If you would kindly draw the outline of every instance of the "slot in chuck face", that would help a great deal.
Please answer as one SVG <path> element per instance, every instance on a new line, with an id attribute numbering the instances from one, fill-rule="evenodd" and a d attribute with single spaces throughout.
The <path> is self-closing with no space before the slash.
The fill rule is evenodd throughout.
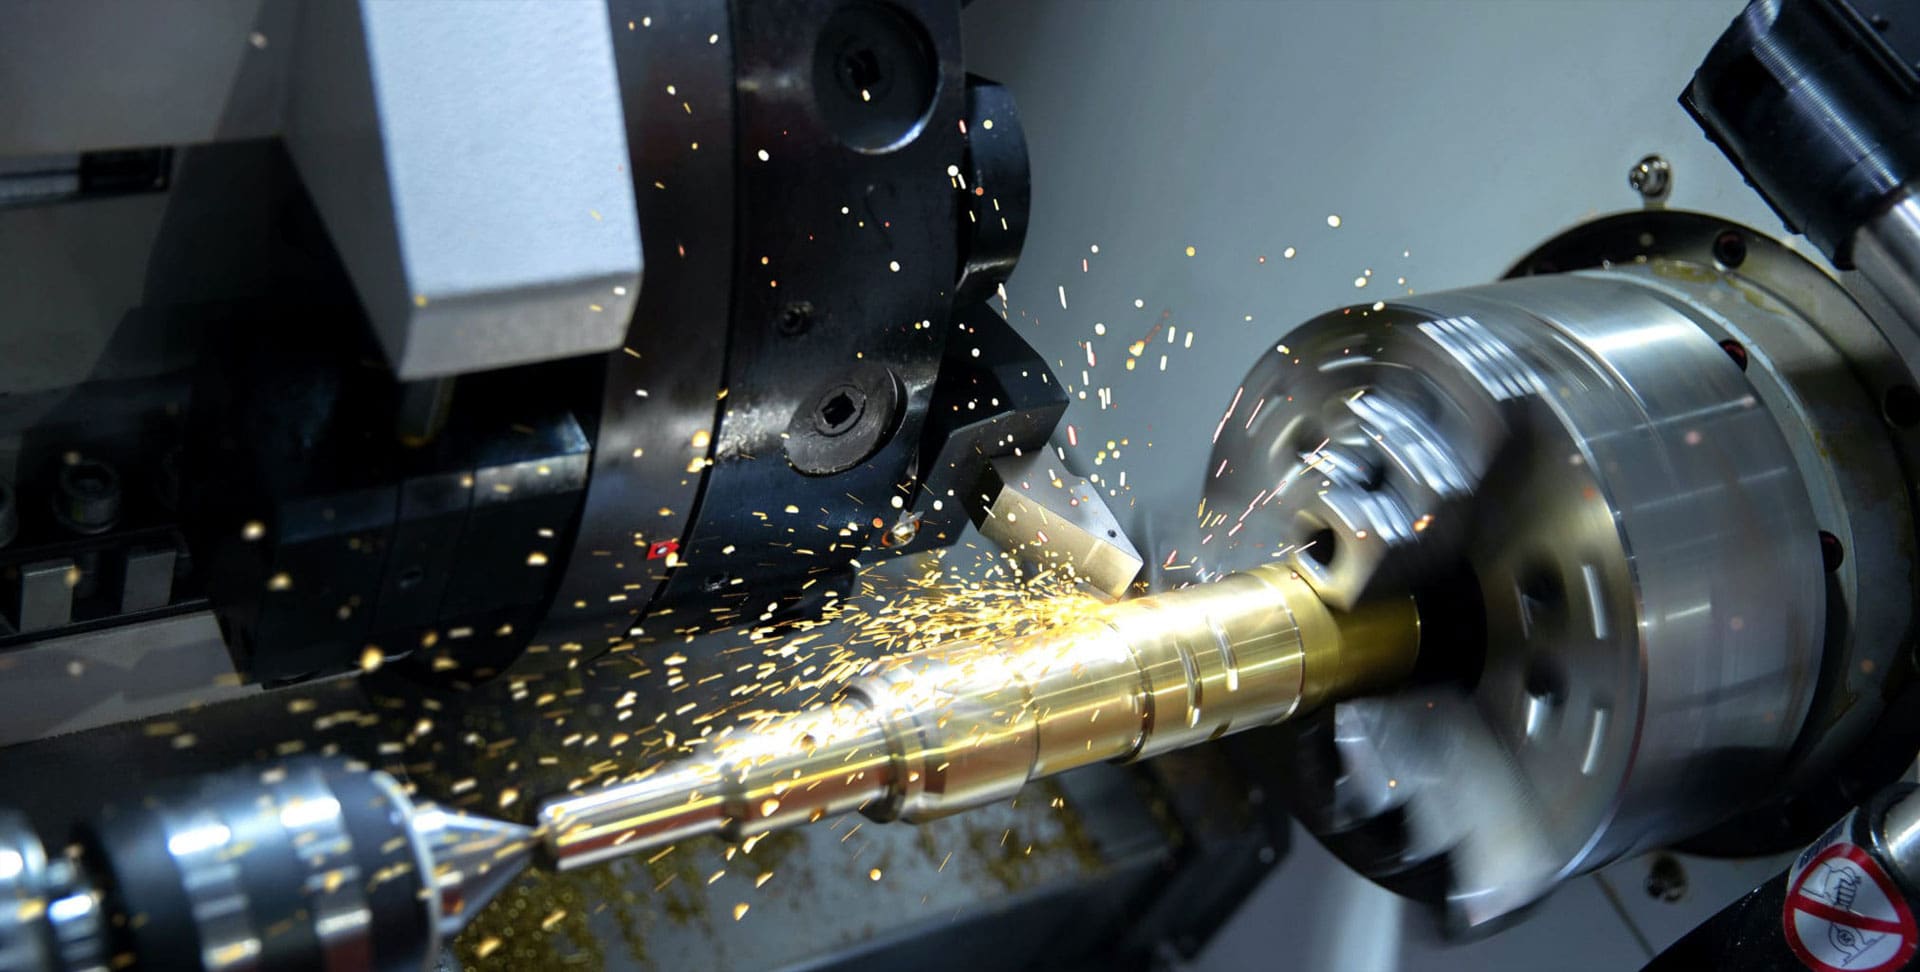
<path id="1" fill-rule="evenodd" d="M 1114 605 L 1092 619 L 1005 641 L 961 642 L 888 657 L 871 666 L 831 703 L 765 718 L 687 760 L 657 768 L 628 783 L 546 804 L 540 818 L 551 863 L 566 869 L 708 833 L 735 840 L 857 809 L 875 819 L 921 821 L 1012 797 L 1028 781 L 1099 761 L 1142 758 L 1255 726 L 1280 721 L 1324 703 L 1394 684 L 1412 671 L 1421 633 L 1411 598 L 1391 597 L 1344 612 L 1328 608 L 1290 567 L 1268 566 L 1177 591 Z"/>

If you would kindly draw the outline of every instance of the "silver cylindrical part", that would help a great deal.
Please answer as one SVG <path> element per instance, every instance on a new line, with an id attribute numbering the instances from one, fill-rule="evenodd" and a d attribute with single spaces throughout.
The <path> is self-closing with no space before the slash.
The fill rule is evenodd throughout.
<path id="1" fill-rule="evenodd" d="M 926 820 L 1011 797 L 1030 780 L 1097 762 L 1141 758 L 1291 716 L 1331 700 L 1392 684 L 1412 671 L 1420 624 L 1409 599 L 1389 598 L 1346 612 L 1331 611 L 1290 569 L 1265 566 L 1218 581 L 1113 606 L 1084 622 L 1003 642 L 955 643 L 882 659 L 830 704 L 766 717 L 725 736 L 691 759 L 647 770 L 639 779 L 547 804 L 540 813 L 546 853 L 557 868 L 571 868 L 708 834 L 744 842 L 768 831 L 856 810 L 878 819 Z"/>
<path id="2" fill-rule="evenodd" d="M 1854 265 L 1860 274 L 1887 303 L 1909 332 L 1900 343 L 1903 352 L 1915 366 L 1920 363 L 1920 311 L 1920 190 L 1910 187 L 1894 199 L 1888 207 L 1854 231 L 1850 251 Z"/>
<path id="3" fill-rule="evenodd" d="M 1888 805 L 1880 825 L 1882 838 L 1888 858 L 1900 872 L 1900 876 L 1910 884 L 1920 885 L 1920 790 L 1913 790 L 1897 797 Z"/>
<path id="4" fill-rule="evenodd" d="M 348 969 L 431 967 L 445 937 L 455 934 L 530 859 L 530 830 L 519 825 L 415 805 L 393 777 L 325 761 L 299 761 L 294 764 L 211 776 L 169 796 L 110 808 L 81 828 L 72 854 L 51 858 L 20 816 L 0 811 L 0 968 L 12 972 L 92 972 L 133 962 L 143 968 L 243 970 L 297 967 Z"/>
<path id="5" fill-rule="evenodd" d="M 712 750 L 692 759 L 650 767 L 628 782 L 546 804 L 540 814 L 543 847 L 551 865 L 566 870 L 708 834 L 739 842 L 778 828 L 857 810 L 884 798 L 893 783 L 891 754 L 881 721 L 861 702 L 845 701 L 772 717 L 754 728 L 717 742 Z"/>

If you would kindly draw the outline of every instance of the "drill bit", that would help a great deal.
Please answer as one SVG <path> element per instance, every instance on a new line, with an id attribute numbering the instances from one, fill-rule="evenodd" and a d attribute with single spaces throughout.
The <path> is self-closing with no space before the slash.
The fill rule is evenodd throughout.
<path id="1" fill-rule="evenodd" d="M 1003 641 L 960 642 L 882 658 L 828 703 L 766 719 L 688 759 L 658 767 L 637 780 L 547 802 L 539 814 L 545 863 L 562 871 L 708 834 L 734 841 L 856 810 L 878 820 L 923 821 L 1014 796 L 1028 781 L 1100 761 L 1140 759 L 1259 725 L 1276 723 L 1342 698 L 1393 685 L 1412 672 L 1420 628 L 1411 598 L 1387 599 L 1338 613 L 1322 603 L 1304 581 L 1284 567 L 1267 566 L 1164 594 L 1120 603 L 1088 621 Z"/>

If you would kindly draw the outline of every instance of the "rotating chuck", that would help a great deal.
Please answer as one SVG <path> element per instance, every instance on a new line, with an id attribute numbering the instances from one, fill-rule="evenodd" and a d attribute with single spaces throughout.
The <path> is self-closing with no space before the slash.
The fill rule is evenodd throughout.
<path id="1" fill-rule="evenodd" d="M 1756 232 L 1697 214 L 1663 211 L 1615 216 L 1574 230 L 1519 261 L 1513 279 L 1469 289 L 1399 297 L 1322 314 L 1267 346 L 1228 408 L 1208 469 L 1205 528 L 1220 532 L 1213 567 L 1270 562 L 1275 550 L 1333 605 L 1410 592 L 1421 597 L 1436 676 L 1399 690 L 1341 703 L 1303 723 L 1279 759 L 1286 801 L 1306 828 L 1357 871 L 1439 908 L 1454 930 L 1486 928 L 1538 900 L 1563 881 L 1644 849 L 1694 841 L 1725 854 L 1769 853 L 1808 839 L 1876 781 L 1839 778 L 1842 758 L 1878 733 L 1889 681 L 1904 674 L 1912 613 L 1912 441 L 1877 407 L 1885 389 L 1912 388 L 1892 346 L 1842 287 L 1799 255 Z"/>

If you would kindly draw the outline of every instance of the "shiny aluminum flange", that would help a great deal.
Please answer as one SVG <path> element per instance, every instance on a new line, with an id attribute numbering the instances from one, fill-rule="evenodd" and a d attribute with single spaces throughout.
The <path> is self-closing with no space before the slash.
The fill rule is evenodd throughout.
<path id="1" fill-rule="evenodd" d="M 1709 328 L 1765 309 L 1696 305 L 1643 266 L 1518 280 L 1326 314 L 1290 334 L 1250 372 L 1214 449 L 1206 508 L 1222 568 L 1283 558 L 1332 602 L 1471 576 L 1484 630 L 1455 632 L 1453 670 L 1414 690 L 1341 704 L 1317 738 L 1332 750 L 1317 768 L 1305 754 L 1293 800 L 1304 822 L 1349 863 L 1386 884 L 1439 897 L 1454 928 L 1481 927 L 1537 900 L 1562 879 L 1710 827 L 1761 794 L 1788 762 L 1817 688 L 1826 636 L 1826 580 L 1810 479 L 1778 418 Z M 1434 630 L 1427 657 L 1448 651 L 1449 634 Z"/>

